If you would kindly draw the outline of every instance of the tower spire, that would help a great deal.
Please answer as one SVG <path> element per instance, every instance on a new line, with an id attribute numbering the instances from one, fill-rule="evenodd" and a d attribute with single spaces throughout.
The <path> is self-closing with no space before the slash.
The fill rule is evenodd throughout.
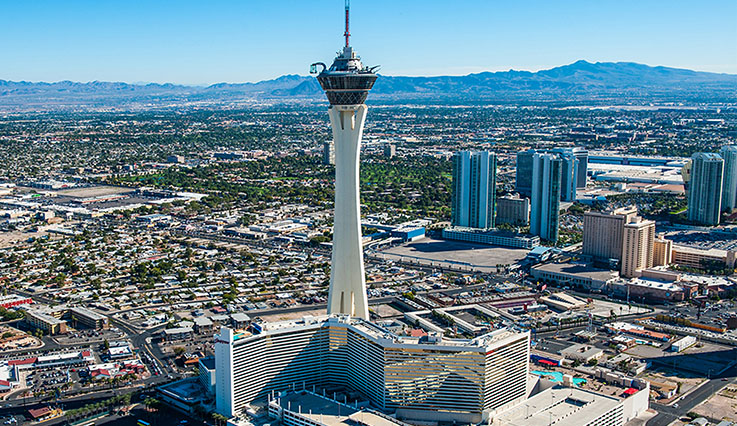
<path id="1" fill-rule="evenodd" d="M 350 37 L 349 24 L 350 0 L 345 0 L 345 30 L 344 34 L 345 38 L 345 46 L 349 48 L 349 39 Z"/>

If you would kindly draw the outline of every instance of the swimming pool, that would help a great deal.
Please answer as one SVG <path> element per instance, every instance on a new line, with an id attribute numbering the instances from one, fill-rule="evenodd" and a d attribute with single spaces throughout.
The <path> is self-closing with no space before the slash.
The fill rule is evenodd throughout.
<path id="1" fill-rule="evenodd" d="M 531 371 L 533 374 L 544 377 L 556 383 L 561 383 L 563 380 L 563 373 L 554 371 Z M 585 383 L 588 380 L 581 378 L 573 378 L 573 382 L 575 386 L 579 386 Z"/>

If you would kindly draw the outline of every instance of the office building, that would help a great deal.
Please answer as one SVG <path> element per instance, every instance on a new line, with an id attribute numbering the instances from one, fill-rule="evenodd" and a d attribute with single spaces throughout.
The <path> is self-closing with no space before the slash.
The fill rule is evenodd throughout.
<path id="1" fill-rule="evenodd" d="M 695 153 L 691 160 L 691 177 L 689 187 L 688 212 L 688 219 L 698 224 L 714 226 L 718 225 L 720 221 L 724 161 L 718 154 L 710 153 Z"/>
<path id="2" fill-rule="evenodd" d="M 730 212 L 736 208 L 737 208 L 737 145 L 729 145 L 721 147 L 720 154 L 724 162 L 723 170 L 722 203 L 721 210 Z"/>
<path id="3" fill-rule="evenodd" d="M 377 78 L 372 68 L 365 67 L 349 43 L 348 12 L 346 8 L 346 22 L 345 45 L 330 67 L 322 63 L 312 64 L 311 72 L 317 73 L 318 66 L 323 68 L 316 77 L 330 103 L 328 110 L 332 128 L 336 168 L 333 239 L 330 283 L 327 309 L 329 313 L 345 313 L 368 320 L 368 307 L 366 291 L 360 216 L 359 177 L 359 166 L 360 148 L 367 111 L 365 101 Z"/>
<path id="4" fill-rule="evenodd" d="M 561 201 L 572 202 L 576 200 L 576 192 L 578 185 L 579 161 L 572 148 L 557 148 L 552 150 L 552 153 L 558 155 L 561 160 Z"/>
<path id="5" fill-rule="evenodd" d="M 323 143 L 322 160 L 323 165 L 335 165 L 335 151 L 333 143 L 334 142 L 328 141 Z"/>
<path id="6" fill-rule="evenodd" d="M 582 252 L 583 256 L 589 256 L 595 260 L 606 261 L 614 259 L 620 262 L 622 255 L 624 225 L 637 215 L 636 207 L 627 209 L 618 209 L 613 211 L 603 212 L 591 211 L 584 214 L 584 222 Z"/>
<path id="7" fill-rule="evenodd" d="M 42 330 L 45 334 L 54 335 L 63 334 L 67 332 L 67 326 L 66 321 L 55 317 L 47 313 L 33 309 L 28 309 L 24 311 L 25 316 L 24 320 L 31 328 Z"/>
<path id="8" fill-rule="evenodd" d="M 533 157 L 536 153 L 535 149 L 518 152 L 516 156 L 516 181 L 515 190 L 519 193 L 527 197 L 531 196 L 532 190 Z"/>
<path id="9" fill-rule="evenodd" d="M 477 152 L 463 151 L 455 154 L 453 160 L 453 182 L 452 225 L 457 226 L 475 228 L 491 228 L 495 227 L 496 201 L 496 155 L 487 151 Z"/>
<path id="10" fill-rule="evenodd" d="M 388 158 L 393 158 L 396 154 L 396 146 L 393 144 L 388 143 L 384 145 L 383 151 L 383 155 Z"/>
<path id="11" fill-rule="evenodd" d="M 514 197 L 501 197 L 497 199 L 497 206 L 496 223 L 502 223 L 517 226 L 525 226 L 529 224 L 530 206 L 529 200 L 526 198 Z"/>
<path id="12" fill-rule="evenodd" d="M 562 161 L 558 156 L 550 154 L 539 154 L 535 153 L 533 157 L 530 232 L 534 235 L 538 235 L 541 239 L 557 243 L 558 236 L 561 184 L 561 175 Z"/>
<path id="13" fill-rule="evenodd" d="M 56 306 L 51 308 L 43 306 L 33 306 L 33 307 L 23 306 L 25 313 L 25 321 L 34 328 L 38 328 L 51 335 L 62 334 L 67 332 L 68 326 L 76 328 L 87 328 L 97 330 L 107 329 L 110 325 L 107 317 L 89 309 L 81 307 L 71 307 L 64 305 Z"/>
<path id="14" fill-rule="evenodd" d="M 421 337 L 398 336 L 383 328 L 361 319 L 342 315 L 330 315 L 273 323 L 252 324 L 251 332 L 237 332 L 225 327 L 215 339 L 216 375 L 216 411 L 229 417 L 238 414 L 253 401 L 265 399 L 274 392 L 296 389 L 316 389 L 339 386 L 358 393 L 383 413 L 396 413 L 398 418 L 439 421 L 481 422 L 488 411 L 523 401 L 527 395 L 527 378 L 529 371 L 529 333 L 498 329 L 470 340 L 447 339 L 438 334 Z"/>
<path id="15" fill-rule="evenodd" d="M 653 250 L 655 235 L 655 222 L 636 217 L 624 224 L 622 256 L 620 274 L 624 277 L 636 277 L 640 276 L 642 270 L 649 268 L 653 266 Z"/>

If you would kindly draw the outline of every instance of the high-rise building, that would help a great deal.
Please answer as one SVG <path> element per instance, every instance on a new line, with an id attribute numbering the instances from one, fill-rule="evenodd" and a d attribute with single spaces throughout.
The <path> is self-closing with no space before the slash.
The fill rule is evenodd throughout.
<path id="1" fill-rule="evenodd" d="M 688 219 L 698 224 L 716 226 L 720 221 L 724 160 L 716 153 L 694 153 L 691 160 L 691 175 L 689 188 Z"/>
<path id="2" fill-rule="evenodd" d="M 539 154 L 535 153 L 533 159 L 531 208 L 530 223 L 530 232 L 534 235 L 538 235 L 541 239 L 557 243 L 558 235 L 560 205 L 562 160 L 558 156 L 551 154 Z"/>
<path id="3" fill-rule="evenodd" d="M 537 151 L 530 150 L 518 152 L 516 156 L 516 183 L 515 188 L 517 192 L 527 197 L 531 196 L 532 190 L 533 157 L 536 152 Z"/>
<path id="4" fill-rule="evenodd" d="M 495 227 L 496 201 L 496 155 L 487 151 L 478 152 L 462 151 L 455 154 L 453 160 L 453 188 L 452 221 L 453 226 L 476 228 L 491 228 Z"/>
<path id="5" fill-rule="evenodd" d="M 558 155 L 561 160 L 561 201 L 571 202 L 576 200 L 576 192 L 578 184 L 579 161 L 572 148 L 557 148 L 552 150 L 552 152 Z"/>
<path id="6" fill-rule="evenodd" d="M 672 262 L 673 241 L 666 239 L 661 236 L 654 239 L 653 252 L 653 266 L 669 266 Z"/>
<path id="7" fill-rule="evenodd" d="M 336 167 L 334 220 L 331 273 L 327 309 L 328 313 L 343 313 L 368 320 L 368 304 L 366 291 L 360 216 L 359 179 L 359 168 L 360 146 L 367 112 L 366 99 L 377 78 L 373 68 L 365 67 L 349 43 L 348 14 L 348 3 L 346 3 L 346 18 L 345 45 L 329 68 L 323 63 L 312 64 L 311 73 L 317 73 L 319 67 L 323 68 L 316 78 L 327 95 L 330 105 L 328 109 L 334 141 Z"/>
<path id="8" fill-rule="evenodd" d="M 393 158 L 396 154 L 396 145 L 388 143 L 384 145 L 383 150 L 383 155 L 388 158 Z"/>
<path id="9" fill-rule="evenodd" d="M 588 158 L 588 152 L 585 148 L 578 148 L 573 148 L 573 152 L 578 160 L 578 167 L 576 187 L 580 189 L 585 189 L 587 180 Z"/>
<path id="10" fill-rule="evenodd" d="M 497 209 L 496 222 L 519 226 L 524 226 L 529 224 L 530 208 L 530 204 L 528 198 L 512 197 L 501 197 L 497 199 Z"/>
<path id="11" fill-rule="evenodd" d="M 335 153 L 334 146 L 332 141 L 327 141 L 323 143 L 322 160 L 323 165 L 335 165 Z"/>
<path id="12" fill-rule="evenodd" d="M 722 211 L 731 211 L 737 208 L 737 145 L 729 145 L 721 147 L 720 154 L 724 161 L 723 172 L 723 179 L 721 205 Z"/>
<path id="13" fill-rule="evenodd" d="M 637 208 L 631 208 L 627 209 L 619 209 L 607 212 L 599 212 L 593 211 L 587 212 L 584 216 L 582 255 L 589 256 L 596 260 L 606 261 L 611 259 L 615 259 L 621 262 L 622 256 L 624 224 L 630 222 L 637 214 Z"/>
<path id="14" fill-rule="evenodd" d="M 624 277 L 635 277 L 640 276 L 642 270 L 649 268 L 653 266 L 653 254 L 655 234 L 655 222 L 637 217 L 633 217 L 629 222 L 624 224 L 621 267 L 620 274 Z"/>
<path id="15" fill-rule="evenodd" d="M 586 188 L 588 160 L 588 151 L 582 148 L 556 148 L 548 152 L 560 156 L 563 160 L 561 175 L 562 179 L 561 186 L 561 201 L 576 201 L 577 189 Z M 532 190 L 533 155 L 537 153 L 542 153 L 546 151 L 527 150 L 518 152 L 516 156 L 516 183 L 515 187 L 516 191 L 525 196 L 531 196 Z"/>
<path id="16" fill-rule="evenodd" d="M 266 398 L 270 393 L 291 389 L 309 389 L 342 386 L 359 393 L 369 400 L 373 407 L 396 414 L 401 417 L 423 420 L 457 421 L 463 423 L 479 423 L 485 413 L 503 406 L 521 402 L 526 398 L 529 369 L 530 334 L 509 329 L 498 329 L 470 340 L 448 339 L 436 334 L 420 338 L 395 335 L 385 329 L 367 321 L 343 315 L 333 315 L 272 323 L 253 324 L 250 332 L 237 332 L 225 327 L 215 339 L 216 375 L 216 406 L 218 412 L 229 417 L 238 414 L 251 402 Z"/>

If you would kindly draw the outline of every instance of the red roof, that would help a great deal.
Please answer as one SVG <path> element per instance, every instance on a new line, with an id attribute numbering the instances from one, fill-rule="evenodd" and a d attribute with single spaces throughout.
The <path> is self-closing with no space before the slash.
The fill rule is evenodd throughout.
<path id="1" fill-rule="evenodd" d="M 429 335 L 424 330 L 420 329 L 412 329 L 410 332 L 410 336 L 413 337 L 423 337 Z"/>
<path id="2" fill-rule="evenodd" d="M 19 365 L 26 365 L 35 363 L 37 361 L 37 357 L 31 357 L 33 358 L 28 358 L 20 360 L 12 360 L 8 362 L 9 367 L 10 366 Z"/>
<path id="3" fill-rule="evenodd" d="M 0 386 L 10 386 L 10 382 L 6 380 L 0 380 Z"/>
<path id="4" fill-rule="evenodd" d="M 624 394 L 629 396 L 634 394 L 638 392 L 638 389 L 633 388 L 629 388 L 624 391 Z"/>
<path id="5" fill-rule="evenodd" d="M 81 353 L 83 357 L 89 357 L 91 354 L 91 352 L 87 350 L 83 351 Z"/>
<path id="6" fill-rule="evenodd" d="M 90 372 L 91 377 L 95 377 L 99 375 L 110 376 L 110 374 L 108 370 L 106 369 L 98 369 Z"/>
<path id="7" fill-rule="evenodd" d="M 50 407 L 46 406 L 38 409 L 29 409 L 29 414 L 35 419 L 43 416 L 48 414 L 52 411 Z"/>
<path id="8" fill-rule="evenodd" d="M 540 359 L 539 358 L 538 363 L 546 365 L 555 366 L 559 365 L 558 364 L 554 362 L 548 360 L 542 359 Z"/>

